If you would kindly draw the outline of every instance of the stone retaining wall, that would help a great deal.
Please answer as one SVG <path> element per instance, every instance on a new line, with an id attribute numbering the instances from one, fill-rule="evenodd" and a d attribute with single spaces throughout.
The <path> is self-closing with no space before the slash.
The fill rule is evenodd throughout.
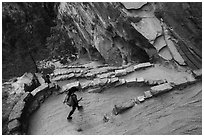
<path id="1" fill-rule="evenodd" d="M 79 66 L 77 67 L 79 68 L 73 67 L 75 68 L 66 68 L 55 70 L 53 74 L 53 79 L 51 80 L 57 81 L 66 80 L 74 78 L 83 78 L 92 79 L 97 77 L 100 78 L 110 77 L 114 76 L 117 77 L 124 76 L 135 71 L 136 71 L 140 69 L 144 69 L 153 66 L 154 65 L 148 62 L 147 63 L 143 63 L 135 65 L 134 66 L 130 65 L 119 67 L 103 67 L 89 68 L 84 68 L 84 69 Z"/>
<path id="2" fill-rule="evenodd" d="M 134 100 L 136 105 L 140 105 L 139 104 L 144 102 L 145 100 L 155 96 L 157 96 L 161 94 L 163 94 L 170 91 L 174 89 L 180 89 L 180 90 L 187 86 L 192 84 L 195 83 L 195 82 L 200 80 L 202 73 L 199 73 L 199 75 L 196 75 L 195 78 L 189 79 L 185 81 L 181 80 L 182 81 L 177 80 L 179 81 L 169 83 L 169 82 L 161 84 L 154 86 L 151 87 L 150 90 L 144 92 L 144 94 L 133 99 L 130 99 L 130 101 Z M 117 115 L 122 112 L 123 112 L 123 108 L 125 111 L 127 108 L 127 105 L 119 105 L 120 107 L 120 109 L 117 108 L 119 108 L 116 104 L 113 108 L 113 114 Z M 132 107 L 128 107 L 128 108 L 132 108 L 133 106 L 134 105 L 129 105 Z M 125 103 L 123 104 L 129 104 L 127 103 L 129 102 Z"/>
<path id="3" fill-rule="evenodd" d="M 119 69 L 114 69 L 114 73 L 109 71 L 113 68 L 106 69 L 106 71 L 99 72 L 95 74 L 90 73 L 87 71 L 86 75 L 89 74 L 92 76 L 94 75 L 94 79 L 85 81 L 84 83 L 78 81 L 68 84 L 62 87 L 62 89 L 58 92 L 63 93 L 67 91 L 73 87 L 78 87 L 84 90 L 88 89 L 88 92 L 93 93 L 101 93 L 104 89 L 112 87 L 117 87 L 123 85 L 135 85 L 139 86 L 146 85 L 152 86 L 149 91 L 145 91 L 143 95 L 130 100 L 130 103 L 126 103 L 125 107 L 122 106 L 118 107 L 114 107 L 114 114 L 118 114 L 123 111 L 122 108 L 128 109 L 133 107 L 132 100 L 134 100 L 134 104 L 139 104 L 152 97 L 160 94 L 165 93 L 175 88 L 181 89 L 190 84 L 194 83 L 201 78 L 202 73 L 198 73 L 194 72 L 195 75 L 191 79 L 185 78 L 175 81 L 168 81 L 164 79 L 158 80 L 148 80 L 141 77 L 137 77 L 126 79 L 119 78 L 119 76 L 123 76 L 136 70 L 140 69 L 144 69 L 153 65 L 149 63 L 144 63 L 133 66 L 129 66 L 125 68 L 120 67 Z M 27 133 L 28 123 L 28 119 L 31 114 L 38 109 L 45 100 L 47 98 L 55 92 L 59 90 L 54 83 L 48 84 L 43 84 L 31 92 L 25 92 L 21 98 L 16 104 L 13 108 L 9 116 L 9 120 L 8 129 L 10 134 L 17 135 L 23 135 Z M 83 71 L 74 71 L 77 73 Z M 105 74 L 104 72 L 110 72 Z M 115 109 L 119 107 L 121 109 Z M 64 72 L 61 74 L 65 74 Z M 97 75 L 102 74 L 104 75 Z M 77 67 L 72 67 L 75 68 Z"/>
<path id="4" fill-rule="evenodd" d="M 31 92 L 25 92 L 20 99 L 13 108 L 9 116 L 9 121 L 8 126 L 9 134 L 16 135 L 24 135 L 27 133 L 28 123 L 28 119 L 31 114 L 40 107 L 40 103 L 41 105 L 47 97 L 48 98 L 53 92 L 57 91 L 55 84 L 51 83 L 52 84 L 44 84 L 40 86 Z"/>

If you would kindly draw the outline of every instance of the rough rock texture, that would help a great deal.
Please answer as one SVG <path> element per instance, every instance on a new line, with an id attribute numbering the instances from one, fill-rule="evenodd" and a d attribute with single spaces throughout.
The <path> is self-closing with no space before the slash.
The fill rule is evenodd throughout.
<path id="1" fill-rule="evenodd" d="M 14 120 L 8 124 L 8 130 L 11 132 L 17 131 L 20 127 L 21 124 L 20 124 L 19 120 L 16 119 Z"/>
<path id="2" fill-rule="evenodd" d="M 40 86 L 31 92 L 26 92 L 22 95 L 18 101 L 14 106 L 8 118 L 8 126 L 7 124 L 8 133 L 11 134 L 23 135 L 27 133 L 28 123 L 28 119 L 33 112 L 39 108 L 41 103 L 43 103 L 45 99 L 49 97 L 54 91 L 58 91 L 58 90 L 55 85 L 56 84 L 51 83 L 48 85 L 49 84 L 44 84 Z"/>
<path id="3" fill-rule="evenodd" d="M 31 92 L 32 95 L 34 96 L 43 90 L 47 90 L 49 86 L 47 85 L 49 84 L 44 84 L 40 86 Z"/>
<path id="4" fill-rule="evenodd" d="M 172 89 L 173 88 L 170 83 L 164 83 L 166 84 L 162 84 L 157 86 L 151 87 L 151 92 L 153 95 L 157 95 L 163 93 Z"/>
<path id="5" fill-rule="evenodd" d="M 13 83 L 12 82 L 13 91 L 12 89 L 10 94 L 14 94 L 25 93 L 26 91 L 30 92 L 38 86 L 40 85 L 40 84 L 36 76 L 31 73 L 25 73 L 24 75 L 18 78 L 17 77 L 17 81 Z"/>
<path id="6" fill-rule="evenodd" d="M 156 3 L 156 8 L 155 13 L 158 18 L 162 18 L 166 24 L 170 27 L 169 31 L 170 31 L 171 38 L 176 46 L 180 54 L 189 66 L 194 69 L 201 68 L 202 66 L 202 11 L 202 3 L 196 2 L 198 3 L 189 2 L 191 3 L 180 2 L 178 2 L 173 3 Z"/>
<path id="7" fill-rule="evenodd" d="M 133 22 L 138 22 L 142 19 L 138 17 L 130 17 L 123 13 L 124 6 L 120 3 L 61 3 L 59 8 L 60 16 L 59 16 L 62 20 L 70 36 L 70 37 L 74 38 L 75 43 L 78 45 L 79 51 L 84 51 L 88 53 L 91 58 L 92 52 L 91 48 L 96 50 L 94 51 L 104 58 L 107 63 L 117 65 L 125 64 L 131 61 L 144 62 L 148 61 L 150 57 L 152 57 L 156 52 L 151 53 L 156 50 L 153 45 L 149 43 L 147 39 L 143 36 L 136 30 L 134 28 L 131 24 Z"/>
<path id="8" fill-rule="evenodd" d="M 23 112 L 23 110 L 25 106 L 25 102 L 21 101 L 19 101 L 14 107 L 9 116 L 9 121 L 11 121 L 15 119 L 20 119 Z"/>
<path id="9" fill-rule="evenodd" d="M 87 53 L 91 59 L 94 53 L 96 53 L 108 63 L 115 65 L 121 65 L 130 62 L 146 62 L 150 60 L 154 61 L 156 60 L 173 61 L 173 63 L 183 66 L 187 65 L 194 69 L 201 68 L 202 64 L 201 43 L 201 12 L 202 4 L 200 3 L 132 3 L 128 2 L 118 3 L 96 3 L 87 2 L 85 3 L 61 3 L 59 7 L 59 17 L 62 21 L 70 37 L 72 37 L 78 48 L 79 54 Z"/>
<path id="10" fill-rule="evenodd" d="M 113 113 L 113 114 L 117 115 L 124 112 L 125 111 L 133 107 L 135 104 L 134 100 L 129 100 L 131 101 L 124 102 L 120 104 L 115 105 L 112 111 Z"/>

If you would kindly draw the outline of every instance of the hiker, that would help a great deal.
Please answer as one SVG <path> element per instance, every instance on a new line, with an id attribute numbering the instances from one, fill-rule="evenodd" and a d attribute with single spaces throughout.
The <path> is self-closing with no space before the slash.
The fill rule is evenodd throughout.
<path id="1" fill-rule="evenodd" d="M 51 83 L 50 78 L 51 77 L 47 74 L 44 78 L 45 82 L 46 83 L 50 84 Z"/>
<path id="2" fill-rule="evenodd" d="M 73 93 L 79 90 L 78 88 L 74 87 L 73 87 L 70 89 L 69 90 L 66 96 L 64 101 L 62 102 L 65 103 L 69 106 L 73 108 L 72 109 L 69 114 L 67 118 L 68 120 L 73 118 L 70 116 L 73 114 L 76 108 L 77 107 L 79 111 L 82 107 L 83 106 L 79 106 L 78 103 L 82 98 L 81 97 L 78 101 L 77 99 L 77 95 Z"/>

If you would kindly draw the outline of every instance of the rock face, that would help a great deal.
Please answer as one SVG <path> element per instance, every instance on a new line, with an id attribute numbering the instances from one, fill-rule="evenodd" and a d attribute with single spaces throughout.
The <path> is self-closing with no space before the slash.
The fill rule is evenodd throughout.
<path id="1" fill-rule="evenodd" d="M 150 57 L 154 55 L 157 52 L 153 45 L 149 43 L 147 39 L 135 29 L 131 24 L 133 22 L 137 23 L 142 19 L 139 17 L 130 17 L 123 13 L 124 8 L 121 3 L 61 3 L 59 9 L 60 17 L 64 23 L 67 30 L 70 36 L 70 37 L 74 38 L 75 42 L 79 47 L 79 51 L 85 50 L 88 54 L 92 55 L 92 49 L 105 59 L 106 63 L 117 65 L 125 64 L 131 61 L 144 62 L 148 61 Z M 151 54 L 146 54 L 150 52 L 155 51 Z"/>
<path id="2" fill-rule="evenodd" d="M 172 35 L 171 39 L 174 41 L 176 40 L 175 45 L 182 57 L 189 66 L 194 69 L 197 69 L 202 67 L 202 12 L 200 12 L 202 9 L 202 4 L 200 3 L 187 3 L 183 2 L 179 3 L 175 2 L 176 3 L 157 3 L 155 13 L 158 18 L 162 18 L 166 24 L 171 27 L 170 32 L 171 36 Z"/>
<path id="3" fill-rule="evenodd" d="M 40 85 L 39 81 L 37 77 L 31 73 L 25 73 L 24 75 L 18 78 L 17 77 L 17 81 L 13 83 L 12 84 L 13 89 L 11 93 L 11 94 L 15 94 L 15 93 L 17 94 L 27 92 L 27 91 L 30 92 L 34 89 Z"/>
<path id="4" fill-rule="evenodd" d="M 150 60 L 155 60 L 173 61 L 173 63 L 183 66 L 187 65 L 194 69 L 201 68 L 202 65 L 201 60 L 202 56 L 201 51 L 201 13 L 202 3 L 128 3 L 125 2 L 121 3 L 96 3 L 87 2 L 85 3 L 61 3 L 59 7 L 59 19 L 61 19 L 69 35 L 74 41 L 78 48 L 79 54 L 87 53 L 91 59 L 95 53 L 99 57 L 104 59 L 107 63 L 120 66 L 129 62 L 146 62 Z"/>

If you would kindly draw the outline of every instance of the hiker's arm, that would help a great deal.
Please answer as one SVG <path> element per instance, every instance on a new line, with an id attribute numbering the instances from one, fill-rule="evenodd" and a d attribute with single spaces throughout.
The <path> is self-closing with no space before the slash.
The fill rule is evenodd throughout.
<path id="1" fill-rule="evenodd" d="M 67 94 L 63 102 L 64 103 L 67 101 L 68 97 L 68 96 Z"/>

